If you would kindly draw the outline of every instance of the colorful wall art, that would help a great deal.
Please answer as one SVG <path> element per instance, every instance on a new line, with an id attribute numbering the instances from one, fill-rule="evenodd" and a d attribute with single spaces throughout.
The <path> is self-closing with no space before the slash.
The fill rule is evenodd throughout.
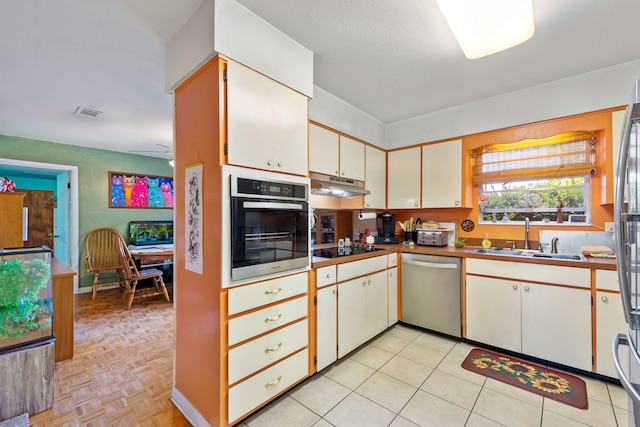
<path id="1" fill-rule="evenodd" d="M 169 209 L 173 208 L 174 203 L 173 198 L 174 190 L 172 177 L 141 175 L 137 175 L 132 173 L 116 172 L 109 171 L 109 208 L 150 208 Z"/>

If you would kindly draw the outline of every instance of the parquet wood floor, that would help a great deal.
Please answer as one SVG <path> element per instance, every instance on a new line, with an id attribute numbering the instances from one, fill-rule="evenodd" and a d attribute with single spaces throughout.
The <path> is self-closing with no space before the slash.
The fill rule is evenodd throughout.
<path id="1" fill-rule="evenodd" d="M 75 353 L 73 359 L 58 362 L 55 366 L 54 408 L 29 417 L 31 426 L 153 426 L 158 427 L 191 425 L 169 400 L 173 381 L 174 339 L 174 315 L 173 306 L 161 297 L 138 299 L 128 311 L 118 289 L 100 291 L 95 300 L 91 300 L 91 293 L 76 295 L 75 338 Z"/>

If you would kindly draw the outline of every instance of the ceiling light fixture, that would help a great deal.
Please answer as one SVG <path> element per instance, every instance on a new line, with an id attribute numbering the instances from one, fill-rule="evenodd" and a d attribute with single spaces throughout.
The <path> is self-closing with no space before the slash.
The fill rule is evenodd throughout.
<path id="1" fill-rule="evenodd" d="M 439 7 L 465 55 L 469 59 L 474 59 L 489 55 L 523 43 L 534 35 L 534 26 L 532 6 L 532 0 L 436 0 Z"/>
<path id="2" fill-rule="evenodd" d="M 169 163 L 171 167 L 174 167 L 174 159 L 170 159 L 168 163 Z"/>
<path id="3" fill-rule="evenodd" d="M 76 111 L 75 109 L 75 114 L 80 116 L 92 118 L 95 118 L 103 112 L 84 107 L 77 107 Z"/>

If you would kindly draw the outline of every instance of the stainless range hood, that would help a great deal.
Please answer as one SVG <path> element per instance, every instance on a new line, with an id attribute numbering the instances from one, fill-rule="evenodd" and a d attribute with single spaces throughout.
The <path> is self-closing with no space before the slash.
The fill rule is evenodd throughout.
<path id="1" fill-rule="evenodd" d="M 325 175 L 314 173 L 310 173 L 311 183 L 311 194 L 335 197 L 344 197 L 368 195 L 370 191 L 364 188 L 364 183 L 361 181 L 347 178 L 343 178 Z"/>

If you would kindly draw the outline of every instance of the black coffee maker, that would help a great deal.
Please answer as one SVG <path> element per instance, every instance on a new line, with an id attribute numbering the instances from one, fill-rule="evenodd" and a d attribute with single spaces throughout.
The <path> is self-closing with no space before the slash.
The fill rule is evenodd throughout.
<path id="1" fill-rule="evenodd" d="M 374 243 L 398 244 L 398 240 L 395 236 L 395 229 L 396 219 L 395 215 L 389 212 L 384 212 L 377 215 L 378 235 Z"/>

